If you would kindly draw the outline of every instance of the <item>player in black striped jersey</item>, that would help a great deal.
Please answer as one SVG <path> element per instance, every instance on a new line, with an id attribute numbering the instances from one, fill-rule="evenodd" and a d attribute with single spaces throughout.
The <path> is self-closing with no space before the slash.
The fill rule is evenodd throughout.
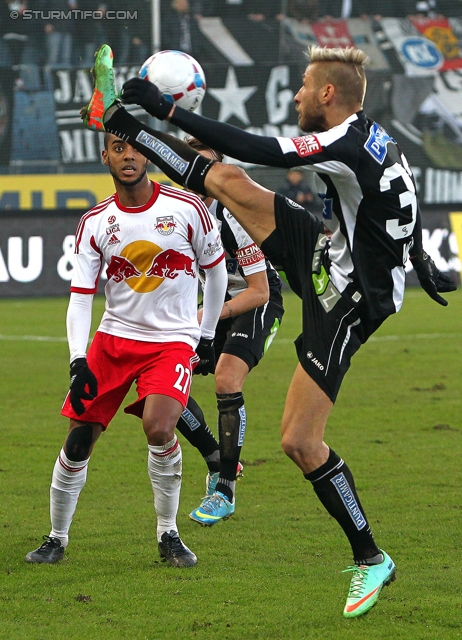
<path id="1" fill-rule="evenodd" d="M 174 180 L 195 191 L 215 197 L 227 207 L 274 264 L 282 264 L 292 288 L 303 299 L 303 332 L 296 342 L 299 362 L 288 392 L 282 426 L 282 447 L 311 483 L 319 499 L 344 530 L 353 550 L 354 566 L 344 614 L 348 618 L 366 613 L 377 601 L 382 587 L 395 577 L 395 564 L 376 544 L 355 488 L 353 475 L 343 460 L 323 441 L 327 420 L 352 356 L 389 315 L 401 309 L 404 291 L 404 265 L 409 254 L 423 289 L 440 304 L 448 304 L 438 293 L 456 289 L 450 277 L 440 273 L 422 247 L 421 222 L 412 172 L 394 140 L 379 125 L 366 117 L 362 110 L 366 84 L 364 65 L 367 56 L 358 49 L 332 49 L 312 47 L 302 86 L 295 98 L 301 128 L 311 135 L 292 138 L 262 137 L 185 111 L 166 102 L 155 86 L 135 78 L 124 84 L 123 102 L 139 104 L 159 119 L 169 118 L 172 123 L 226 154 L 248 162 L 284 167 L 302 166 L 317 173 L 324 205 L 323 223 L 296 204 L 256 184 L 239 167 L 209 162 L 172 136 L 147 128 L 130 116 L 116 101 L 105 100 L 104 128 L 123 136 Z M 84 120 L 90 125 L 90 112 Z"/>
<path id="2" fill-rule="evenodd" d="M 209 470 L 206 483 L 206 494 L 200 506 L 190 513 L 190 518 L 204 526 L 210 526 L 233 515 L 235 508 L 235 489 L 237 472 L 242 470 L 239 460 L 247 424 L 247 416 L 244 402 L 243 387 L 247 375 L 259 362 L 275 337 L 283 316 L 282 281 L 276 270 L 242 227 L 222 204 L 212 198 L 205 198 L 204 202 L 217 221 L 226 255 L 228 278 L 227 293 L 216 329 L 214 342 L 216 357 L 215 381 L 218 413 L 218 443 L 207 426 L 202 410 L 191 396 L 177 426 L 178 430 L 199 450 L 207 464 Z M 188 138 L 187 143 L 207 158 L 222 162 L 223 156 L 194 138 Z"/>

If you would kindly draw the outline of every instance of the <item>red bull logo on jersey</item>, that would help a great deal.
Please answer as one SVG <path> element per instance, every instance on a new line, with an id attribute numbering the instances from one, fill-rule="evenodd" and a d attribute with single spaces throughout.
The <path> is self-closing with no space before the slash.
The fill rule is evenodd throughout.
<path id="1" fill-rule="evenodd" d="M 143 274 L 128 260 L 121 256 L 112 256 L 111 261 L 107 269 L 106 273 L 108 280 L 112 278 L 117 283 L 130 278 L 139 277 Z"/>
<path id="2" fill-rule="evenodd" d="M 166 236 L 171 234 L 175 229 L 177 225 L 174 220 L 173 216 L 165 216 L 163 217 L 157 217 L 156 221 L 155 228 L 160 234 Z"/>
<path id="3" fill-rule="evenodd" d="M 106 272 L 108 280 L 118 283 L 124 282 L 135 291 L 139 293 L 147 293 L 153 291 L 163 283 L 165 279 L 175 279 L 182 272 L 191 277 L 196 278 L 195 265 L 195 260 L 189 256 L 173 249 L 164 250 L 156 244 L 145 240 L 140 240 L 131 243 L 123 248 L 119 255 L 112 256 Z"/>
<path id="4" fill-rule="evenodd" d="M 150 268 L 146 273 L 146 277 L 153 277 L 175 279 L 181 271 L 194 278 L 197 276 L 193 268 L 194 262 L 192 258 L 184 254 L 173 249 L 167 249 L 167 250 L 160 252 L 154 259 Z"/>

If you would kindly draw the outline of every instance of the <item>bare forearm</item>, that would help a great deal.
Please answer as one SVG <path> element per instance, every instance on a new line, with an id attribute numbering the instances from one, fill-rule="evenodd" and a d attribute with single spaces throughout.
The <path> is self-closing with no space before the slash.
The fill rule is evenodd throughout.
<path id="1" fill-rule="evenodd" d="M 268 297 L 264 292 L 253 291 L 248 288 L 230 300 L 224 303 L 220 316 L 220 320 L 223 320 L 240 315 L 246 312 L 264 305 L 268 301 Z"/>

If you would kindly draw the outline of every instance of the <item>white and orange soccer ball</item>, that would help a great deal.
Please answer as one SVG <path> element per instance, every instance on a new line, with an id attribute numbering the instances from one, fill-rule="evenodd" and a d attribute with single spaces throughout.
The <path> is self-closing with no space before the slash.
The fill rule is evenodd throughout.
<path id="1" fill-rule="evenodd" d="M 199 63 L 190 55 L 180 51 L 172 50 L 164 50 L 154 54 L 147 59 L 140 68 L 139 77 L 147 79 L 157 85 L 159 89 L 166 99 L 189 111 L 194 111 L 202 102 L 206 89 L 205 75 Z"/>

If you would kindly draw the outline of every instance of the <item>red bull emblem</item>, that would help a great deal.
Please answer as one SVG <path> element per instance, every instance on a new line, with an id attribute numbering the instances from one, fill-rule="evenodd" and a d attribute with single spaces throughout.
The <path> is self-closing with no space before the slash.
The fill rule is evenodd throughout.
<path id="1" fill-rule="evenodd" d="M 162 251 L 156 255 L 149 269 L 146 273 L 146 277 L 153 277 L 175 279 L 180 272 L 184 272 L 188 275 L 194 278 L 197 276 L 193 267 L 194 263 L 194 259 L 184 254 L 173 249 L 168 249 L 163 251 Z"/>
<path id="2" fill-rule="evenodd" d="M 171 234 L 175 229 L 177 225 L 174 220 L 173 216 L 166 216 L 162 217 L 157 217 L 157 223 L 154 228 L 162 235 L 166 236 Z"/>
<path id="3" fill-rule="evenodd" d="M 108 280 L 112 278 L 116 282 L 118 283 L 129 278 L 142 276 L 142 272 L 138 270 L 132 262 L 126 258 L 121 256 L 112 256 L 111 261 L 106 271 L 106 273 Z"/>

